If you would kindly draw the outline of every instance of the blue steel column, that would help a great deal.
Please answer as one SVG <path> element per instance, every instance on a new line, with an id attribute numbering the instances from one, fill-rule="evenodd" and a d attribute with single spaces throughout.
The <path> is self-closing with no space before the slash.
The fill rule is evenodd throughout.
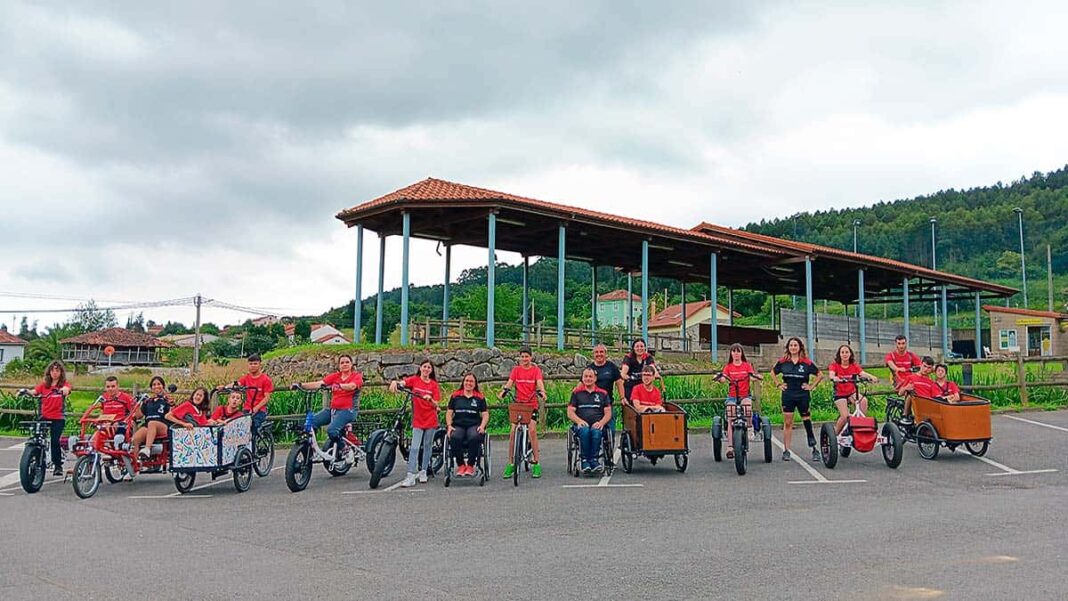
<path id="1" fill-rule="evenodd" d="M 495 260 L 496 214 L 492 211 L 488 217 L 488 266 L 487 277 L 486 344 L 488 348 L 493 348 L 495 344 Z"/>
<path id="2" fill-rule="evenodd" d="M 941 334 L 942 342 L 942 360 L 945 361 L 948 355 L 949 349 L 949 327 L 948 310 L 947 289 L 944 284 L 941 288 L 941 310 L 943 318 L 942 323 L 942 330 Z"/>
<path id="3" fill-rule="evenodd" d="M 903 334 L 908 340 L 910 333 L 910 307 L 909 280 L 907 277 L 903 279 Z"/>
<path id="4" fill-rule="evenodd" d="M 355 298 L 354 305 L 354 327 L 353 342 L 357 343 L 361 342 L 362 314 L 362 299 L 363 251 L 363 225 L 356 225 L 357 237 L 356 266 Z"/>
<path id="5" fill-rule="evenodd" d="M 648 310 L 648 302 L 650 278 L 649 271 L 649 244 L 648 240 L 642 240 L 642 247 L 641 268 L 642 274 L 642 327 L 641 331 L 643 340 L 648 344 L 648 323 L 649 319 Z"/>
<path id="6" fill-rule="evenodd" d="M 686 309 L 686 294 L 685 281 L 681 282 L 681 329 L 682 345 L 681 350 L 686 352 L 688 344 L 687 336 L 686 332 L 687 328 Z M 714 307 L 712 313 L 715 317 L 716 311 Z"/>
<path id="7" fill-rule="evenodd" d="M 814 361 L 816 360 L 816 353 L 814 347 L 814 309 L 812 267 L 812 261 L 811 257 L 806 257 L 805 262 L 806 309 L 806 338 L 807 350 L 810 358 Z"/>
<path id="8" fill-rule="evenodd" d="M 565 283 L 565 270 L 566 228 L 564 224 L 560 224 L 558 231 L 558 269 L 557 292 L 557 346 L 558 350 L 564 350 L 564 305 Z"/>
<path id="9" fill-rule="evenodd" d="M 597 310 L 597 280 L 596 265 L 591 263 L 591 283 L 592 287 L 591 300 L 591 342 L 594 347 L 597 343 L 597 331 L 598 327 Z"/>
<path id="10" fill-rule="evenodd" d="M 975 321 L 976 351 L 976 358 L 983 358 L 982 334 L 981 321 L 981 306 L 980 291 L 975 291 Z"/>
<path id="11" fill-rule="evenodd" d="M 407 346 L 409 342 L 409 256 L 410 230 L 410 213 L 404 212 L 402 216 L 402 273 L 401 296 L 401 338 L 400 342 L 401 346 Z"/>
<path id="12" fill-rule="evenodd" d="M 632 273 L 627 273 L 627 301 L 626 305 L 627 309 L 627 328 L 628 336 L 633 337 L 634 326 L 633 313 Z"/>
<path id="13" fill-rule="evenodd" d="M 529 266 L 529 257 L 523 256 L 522 279 L 522 311 L 523 339 L 525 342 L 529 342 L 529 295 L 528 288 Z"/>
<path id="14" fill-rule="evenodd" d="M 443 323 L 441 331 L 443 340 L 442 344 L 447 346 L 448 342 L 448 322 L 450 315 L 450 286 L 451 254 L 451 245 L 445 245 L 445 275 L 443 291 L 443 310 L 442 315 Z"/>
<path id="15" fill-rule="evenodd" d="M 858 269 L 858 300 L 857 311 L 859 326 L 859 360 L 862 366 L 867 362 L 866 339 L 865 294 L 864 269 Z"/>
<path id="16" fill-rule="evenodd" d="M 376 301 L 376 317 L 375 340 L 375 344 L 382 344 L 383 313 L 384 275 L 384 263 L 386 247 L 386 237 L 380 232 L 379 237 L 380 244 L 379 255 L 378 286 L 378 293 Z"/>
<path id="17" fill-rule="evenodd" d="M 710 255 L 710 299 L 712 314 L 710 332 L 710 341 L 711 359 L 714 363 L 718 361 L 718 254 L 713 251 Z"/>

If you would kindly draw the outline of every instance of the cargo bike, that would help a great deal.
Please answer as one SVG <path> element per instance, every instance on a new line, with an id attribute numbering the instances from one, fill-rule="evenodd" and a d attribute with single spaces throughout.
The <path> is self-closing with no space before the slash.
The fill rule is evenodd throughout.
<path id="1" fill-rule="evenodd" d="M 684 473 L 688 464 L 687 412 L 678 404 L 668 401 L 663 402 L 664 411 L 639 413 L 627 399 L 622 401 L 623 424 L 619 442 L 620 462 L 624 472 L 631 473 L 635 457 L 645 457 L 654 465 L 661 459 L 667 456 L 673 456 L 676 470 Z"/>
<path id="2" fill-rule="evenodd" d="M 963 445 L 971 455 L 980 457 L 986 454 L 992 437 L 990 400 L 975 395 L 961 393 L 959 401 L 952 403 L 943 398 L 930 398 L 913 394 L 911 398 L 911 405 L 914 417 L 911 423 L 903 419 L 904 401 L 901 397 L 889 397 L 887 403 L 887 420 L 898 424 L 906 441 L 916 443 L 921 457 L 928 460 L 936 459 L 941 448 L 946 447 L 951 453 Z"/>
<path id="3" fill-rule="evenodd" d="M 198 474 L 209 474 L 212 481 L 228 475 L 232 476 L 234 487 L 238 493 L 246 492 L 251 487 L 256 459 L 253 452 L 253 432 L 251 416 L 241 415 L 221 425 L 199 426 L 191 428 L 171 427 L 169 431 L 170 443 L 170 471 L 173 476 L 175 486 L 179 493 L 185 494 L 193 488 Z"/>

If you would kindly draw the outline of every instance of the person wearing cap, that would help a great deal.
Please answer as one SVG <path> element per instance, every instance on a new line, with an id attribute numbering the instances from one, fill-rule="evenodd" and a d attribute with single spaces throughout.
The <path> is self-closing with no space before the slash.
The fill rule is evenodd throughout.
<path id="1" fill-rule="evenodd" d="M 514 387 L 515 391 L 515 402 L 533 406 L 536 412 L 539 396 L 543 398 L 546 396 L 543 375 L 541 369 L 533 363 L 533 356 L 530 348 L 524 346 L 519 350 L 518 365 L 513 368 L 506 383 L 500 392 L 500 398 L 504 398 L 505 394 Z M 531 477 L 540 479 L 542 470 L 540 464 L 540 448 L 536 428 L 536 414 L 528 425 L 533 458 L 531 465 Z M 508 463 L 503 472 L 503 478 L 507 479 L 512 477 L 516 468 L 514 464 Z M 509 438 L 509 449 L 514 448 L 516 424 L 512 423 Z"/>

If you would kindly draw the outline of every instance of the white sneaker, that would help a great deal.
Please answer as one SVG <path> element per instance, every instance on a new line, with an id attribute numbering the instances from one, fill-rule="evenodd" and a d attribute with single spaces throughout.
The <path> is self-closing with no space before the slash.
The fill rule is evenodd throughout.
<path id="1" fill-rule="evenodd" d="M 403 488 L 407 488 L 412 487 L 416 485 L 416 474 L 408 473 L 406 477 L 400 486 Z"/>
<path id="2" fill-rule="evenodd" d="M 428 476 L 426 471 L 422 469 L 418 474 L 417 478 L 419 483 L 427 483 L 428 481 Z"/>

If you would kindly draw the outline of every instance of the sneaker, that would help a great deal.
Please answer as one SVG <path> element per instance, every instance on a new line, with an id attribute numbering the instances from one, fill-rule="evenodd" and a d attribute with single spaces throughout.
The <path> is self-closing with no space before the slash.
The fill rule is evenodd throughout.
<path id="1" fill-rule="evenodd" d="M 503 471 L 502 478 L 507 479 L 512 478 L 515 472 L 516 468 L 515 464 L 507 464 Z"/>
<path id="2" fill-rule="evenodd" d="M 462 467 L 463 471 L 463 475 L 469 477 L 473 477 L 475 474 L 475 467 L 472 465 L 463 465 Z"/>
<path id="3" fill-rule="evenodd" d="M 541 463 L 535 463 L 531 465 L 531 478 L 540 478 L 542 474 L 542 470 L 540 464 Z"/>
<path id="4" fill-rule="evenodd" d="M 898 420 L 900 424 L 905 425 L 911 425 L 915 422 L 914 421 L 912 416 L 904 416 Z"/>
<path id="5" fill-rule="evenodd" d="M 418 473 L 417 478 L 419 483 L 427 483 L 428 481 L 428 476 L 426 470 L 422 470 Z"/>
<path id="6" fill-rule="evenodd" d="M 591 471 L 595 473 L 600 473 L 604 471 L 603 466 L 596 460 L 591 462 L 590 467 Z"/>
<path id="7" fill-rule="evenodd" d="M 791 455 L 790 451 L 786 450 L 782 452 L 782 460 L 785 461 L 790 461 L 791 459 Z"/>
<path id="8" fill-rule="evenodd" d="M 812 454 L 812 462 L 822 462 L 822 456 L 817 446 L 811 446 Z"/>
<path id="9" fill-rule="evenodd" d="M 403 488 L 408 488 L 412 487 L 416 485 L 416 474 L 408 473 L 403 481 L 400 486 Z"/>
<path id="10" fill-rule="evenodd" d="M 591 470 L 591 466 L 590 462 L 584 460 L 584 461 L 581 462 L 581 469 L 584 474 L 589 474 Z"/>
<path id="11" fill-rule="evenodd" d="M 150 450 L 147 448 L 142 448 L 139 452 L 139 457 L 144 460 L 146 460 L 150 458 Z"/>
<path id="12" fill-rule="evenodd" d="M 726 452 L 726 458 L 729 459 L 733 459 L 734 457 L 734 453 L 733 449 L 728 448 Z"/>

